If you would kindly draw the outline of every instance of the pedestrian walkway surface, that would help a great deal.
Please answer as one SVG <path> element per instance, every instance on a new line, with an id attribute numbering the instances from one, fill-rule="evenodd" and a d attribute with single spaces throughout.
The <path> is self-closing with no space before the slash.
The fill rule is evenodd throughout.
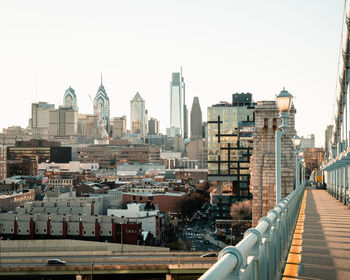
<path id="1" fill-rule="evenodd" d="M 308 189 L 306 194 L 305 215 L 299 215 L 299 219 L 296 231 L 299 230 L 299 251 L 289 255 L 296 258 L 299 255 L 296 275 L 284 275 L 283 279 L 326 279 L 330 280 L 334 279 L 345 280 L 350 280 L 350 209 L 334 198 L 326 191 L 326 190 Z M 295 233 L 293 243 L 297 242 Z"/>

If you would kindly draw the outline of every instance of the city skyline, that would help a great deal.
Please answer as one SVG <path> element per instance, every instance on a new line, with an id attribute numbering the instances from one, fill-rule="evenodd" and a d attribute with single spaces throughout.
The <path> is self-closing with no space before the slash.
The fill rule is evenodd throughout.
<path id="1" fill-rule="evenodd" d="M 255 101 L 272 99 L 284 87 L 296 97 L 296 128 L 299 136 L 315 133 L 317 146 L 323 146 L 324 131 L 332 118 L 332 113 L 328 105 L 334 103 L 334 97 L 342 23 L 343 1 L 282 1 L 240 3 L 228 1 L 217 3 L 213 1 L 179 1 L 177 5 L 158 1 L 124 3 L 116 1 L 92 2 L 60 2 L 55 5 L 39 1 L 18 5 L 14 2 L 0 4 L 0 32 L 4 42 L 0 70 L 7 104 L 16 104 L 17 111 L 9 106 L 2 110 L 0 128 L 16 125 L 26 127 L 30 114 L 30 103 L 41 101 L 61 105 L 64 92 L 70 86 L 76 91 L 80 113 L 91 113 L 90 95 L 95 95 L 100 73 L 104 74 L 104 83 L 111 101 L 110 116 L 129 116 L 129 102 L 135 92 L 139 91 L 148 105 L 149 116 L 161 120 L 161 132 L 165 134 L 165 130 L 169 123 L 169 80 L 172 72 L 178 72 L 182 65 L 186 81 L 186 101 L 188 105 L 195 95 L 200 98 L 203 112 L 203 119 L 206 119 L 208 107 L 221 101 L 228 101 L 234 92 L 253 92 Z M 181 38 L 178 44 L 174 43 L 176 38 Z M 313 101 L 317 95 L 317 106 Z"/>

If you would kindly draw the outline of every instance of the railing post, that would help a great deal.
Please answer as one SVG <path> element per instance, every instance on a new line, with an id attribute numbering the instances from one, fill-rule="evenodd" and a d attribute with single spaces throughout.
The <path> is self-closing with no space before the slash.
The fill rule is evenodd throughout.
<path id="1" fill-rule="evenodd" d="M 271 268 L 272 273 L 270 273 L 269 279 L 278 279 L 277 277 L 278 263 L 280 260 L 278 254 L 279 248 L 278 239 L 279 239 L 276 233 L 279 233 L 279 213 L 276 209 L 273 209 L 269 210 L 268 215 L 272 214 L 273 213 L 276 217 L 272 223 L 271 232 L 272 237 L 271 240 L 271 247 L 270 245 L 271 251 L 270 249 L 271 254 L 271 258 L 269 258 L 273 261 L 270 263 L 272 268 L 272 270 Z"/>
<path id="2" fill-rule="evenodd" d="M 250 228 L 244 233 L 244 237 L 251 233 L 256 235 L 258 239 L 258 240 L 252 248 L 249 253 L 249 256 L 251 256 L 255 259 L 253 259 L 254 264 L 253 269 L 253 276 L 252 280 L 261 280 L 257 277 L 260 275 L 258 270 L 259 270 L 260 251 L 260 247 L 262 242 L 262 236 L 260 232 L 255 228 Z"/>
<path id="3" fill-rule="evenodd" d="M 271 233 L 271 229 L 273 225 L 272 221 L 267 217 L 263 217 L 259 220 L 258 224 L 264 221 L 268 223 L 269 225 L 268 229 L 262 234 L 262 244 L 264 247 L 264 251 L 265 255 L 262 257 L 260 257 L 260 265 L 262 269 L 260 272 L 263 277 L 262 278 L 263 280 L 267 280 L 271 279 L 272 274 L 271 271 L 271 263 L 270 265 L 269 261 L 271 258 Z"/>

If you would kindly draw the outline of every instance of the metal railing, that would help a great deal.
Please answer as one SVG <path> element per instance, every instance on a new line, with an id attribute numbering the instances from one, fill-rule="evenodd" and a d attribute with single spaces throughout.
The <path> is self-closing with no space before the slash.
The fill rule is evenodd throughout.
<path id="1" fill-rule="evenodd" d="M 218 260 L 208 271 L 198 279 L 200 280 L 240 279 L 255 280 L 262 280 L 281 279 L 281 276 L 289 250 L 298 216 L 305 186 L 301 185 L 284 199 L 273 209 L 269 211 L 267 216 L 260 219 L 257 227 L 249 229 L 244 233 L 244 239 L 235 246 L 227 246 L 219 253 Z"/>

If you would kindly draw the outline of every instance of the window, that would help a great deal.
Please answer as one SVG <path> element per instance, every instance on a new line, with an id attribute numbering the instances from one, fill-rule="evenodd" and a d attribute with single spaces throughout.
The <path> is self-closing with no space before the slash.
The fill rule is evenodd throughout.
<path id="1" fill-rule="evenodd" d="M 44 229 L 44 233 L 46 233 L 46 229 Z"/>
<path id="2" fill-rule="evenodd" d="M 95 234 L 95 232 L 93 231 L 90 233 Z"/>

